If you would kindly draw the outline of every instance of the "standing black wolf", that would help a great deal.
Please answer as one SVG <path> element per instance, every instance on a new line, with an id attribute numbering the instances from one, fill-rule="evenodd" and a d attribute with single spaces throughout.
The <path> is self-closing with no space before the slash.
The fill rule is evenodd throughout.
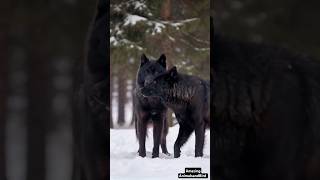
<path id="1" fill-rule="evenodd" d="M 173 68 L 164 73 L 157 76 L 149 83 L 145 87 L 141 89 L 141 93 L 145 96 L 149 97 L 159 97 L 169 108 L 173 109 L 180 126 L 178 136 L 176 141 L 174 145 L 174 158 L 180 157 L 180 149 L 182 145 L 186 142 L 193 131 L 195 130 L 196 141 L 195 148 L 195 157 L 199 157 L 203 156 L 203 151 L 205 132 L 205 127 L 209 125 L 210 113 L 210 94 L 209 83 L 195 76 L 191 76 L 178 73 L 176 67 Z"/>
<path id="2" fill-rule="evenodd" d="M 147 125 L 150 119 L 153 121 L 153 133 L 154 145 L 152 155 L 153 158 L 159 156 L 159 146 L 161 142 L 162 153 L 169 154 L 167 150 L 166 143 L 166 136 L 168 132 L 168 128 L 166 116 L 167 109 L 163 103 L 157 98 L 150 97 L 150 98 L 143 97 L 140 93 L 140 89 L 150 82 L 156 75 L 161 73 L 166 70 L 166 59 L 165 55 L 161 55 L 157 61 L 151 61 L 143 54 L 141 57 L 141 63 L 137 74 L 137 78 L 136 87 L 133 94 L 133 106 L 134 110 L 133 114 L 135 122 L 136 133 L 139 141 L 139 156 L 144 157 L 146 156 L 145 141 L 146 137 Z"/>

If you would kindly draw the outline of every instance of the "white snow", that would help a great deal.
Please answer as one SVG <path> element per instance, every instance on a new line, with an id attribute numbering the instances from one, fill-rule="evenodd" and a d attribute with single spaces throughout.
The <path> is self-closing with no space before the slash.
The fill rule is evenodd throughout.
<path id="1" fill-rule="evenodd" d="M 145 3 L 145 2 L 134 1 L 134 8 L 140 10 L 146 9 L 147 7 Z"/>
<path id="2" fill-rule="evenodd" d="M 148 20 L 144 17 L 136 15 L 128 14 L 125 20 L 124 25 L 125 26 L 131 25 L 135 25 L 135 24 L 140 21 L 144 21 Z"/>
<path id="3" fill-rule="evenodd" d="M 163 28 L 165 28 L 165 25 L 161 23 L 157 22 L 154 22 L 154 31 L 153 29 L 152 35 L 155 35 L 155 33 L 161 33 Z"/>
<path id="4" fill-rule="evenodd" d="M 168 37 L 171 41 L 175 42 L 175 38 L 171 37 L 173 36 L 168 35 Z"/>
<path id="5" fill-rule="evenodd" d="M 113 36 L 111 36 L 110 39 L 110 44 L 114 45 L 115 47 L 118 43 L 115 37 Z"/>
<path id="6" fill-rule="evenodd" d="M 116 12 L 121 12 L 121 7 L 120 7 L 116 5 L 113 7 L 113 10 Z"/>
<path id="7" fill-rule="evenodd" d="M 175 27 L 181 26 L 187 23 L 192 22 L 200 19 L 198 18 L 191 18 L 189 19 L 181 20 L 177 22 L 174 23 L 170 22 L 167 21 L 168 24 L 170 24 Z"/>
<path id="8" fill-rule="evenodd" d="M 138 141 L 137 141 L 134 129 L 110 129 L 110 174 L 111 180 L 155 180 L 159 179 L 174 180 L 178 179 L 178 173 L 183 173 L 186 167 L 199 167 L 202 169 L 202 173 L 208 173 L 208 179 L 210 179 L 210 131 L 207 129 L 206 134 L 204 152 L 204 157 L 200 158 L 195 158 L 194 155 L 195 137 L 193 133 L 188 141 L 181 149 L 181 158 L 173 158 L 173 147 L 175 141 L 177 137 L 179 126 L 177 125 L 169 129 L 169 133 L 167 137 L 167 144 L 168 150 L 172 155 L 168 156 L 162 154 L 160 148 L 160 158 L 151 158 L 153 143 L 152 128 L 148 128 L 148 137 L 146 141 L 146 147 L 147 155 L 145 158 L 139 157 L 137 153 L 138 147 Z"/>
<path id="9" fill-rule="evenodd" d="M 210 48 L 199 48 L 195 47 L 194 50 L 199 51 L 210 51 Z"/>
<path id="10" fill-rule="evenodd" d="M 130 48 L 136 48 L 138 50 L 142 51 L 143 49 L 143 48 L 134 42 L 130 41 L 127 39 L 123 38 L 119 40 L 114 36 L 111 36 L 110 39 L 110 44 L 115 47 L 120 46 L 126 46 Z"/>

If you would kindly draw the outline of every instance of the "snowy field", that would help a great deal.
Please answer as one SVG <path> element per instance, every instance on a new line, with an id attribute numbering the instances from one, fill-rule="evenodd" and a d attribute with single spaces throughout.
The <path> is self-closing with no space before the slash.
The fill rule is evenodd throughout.
<path id="1" fill-rule="evenodd" d="M 146 141 L 146 146 L 147 156 L 144 158 L 139 157 L 137 153 L 138 147 L 138 142 L 136 138 L 134 129 L 110 129 L 110 174 L 111 180 L 158 180 L 162 179 L 169 180 L 178 180 L 178 173 L 184 173 L 186 167 L 199 167 L 202 169 L 202 173 L 208 173 L 208 179 L 210 179 L 210 143 L 210 132 L 208 129 L 206 132 L 204 152 L 204 157 L 200 158 L 195 158 L 194 155 L 195 137 L 193 133 L 189 140 L 181 149 L 181 157 L 177 159 L 173 159 L 173 146 L 178 133 L 179 126 L 177 125 L 169 129 L 169 133 L 167 137 L 167 144 L 168 150 L 171 154 L 171 156 L 167 156 L 161 153 L 161 148 L 160 151 L 160 158 L 151 158 L 153 143 L 152 128 L 148 128 L 148 137 Z"/>

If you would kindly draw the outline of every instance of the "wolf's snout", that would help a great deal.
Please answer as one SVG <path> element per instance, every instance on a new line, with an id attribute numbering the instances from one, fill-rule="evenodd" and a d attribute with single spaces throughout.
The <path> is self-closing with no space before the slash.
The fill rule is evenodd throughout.
<path id="1" fill-rule="evenodd" d="M 151 90 L 147 88 L 144 87 L 140 89 L 140 93 L 144 96 L 151 96 L 149 95 L 153 94 L 153 90 Z"/>
<path id="2" fill-rule="evenodd" d="M 153 78 L 152 76 L 147 76 L 145 79 L 144 86 L 147 86 L 148 85 L 152 82 Z"/>

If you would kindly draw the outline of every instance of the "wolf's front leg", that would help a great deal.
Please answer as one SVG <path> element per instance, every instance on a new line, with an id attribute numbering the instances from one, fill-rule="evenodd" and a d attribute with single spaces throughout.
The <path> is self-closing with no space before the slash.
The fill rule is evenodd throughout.
<path id="1" fill-rule="evenodd" d="M 144 116 L 138 116 L 137 123 L 138 132 L 137 132 L 139 143 L 139 156 L 144 157 L 146 156 L 146 152 L 145 143 L 146 139 L 147 123 L 147 118 Z"/>
<path id="2" fill-rule="evenodd" d="M 161 135 L 163 123 L 162 119 L 156 119 L 158 120 L 154 120 L 153 125 L 154 125 L 153 130 L 153 135 L 154 145 L 152 154 L 152 158 L 160 157 L 159 156 L 159 148 L 161 137 Z"/>

